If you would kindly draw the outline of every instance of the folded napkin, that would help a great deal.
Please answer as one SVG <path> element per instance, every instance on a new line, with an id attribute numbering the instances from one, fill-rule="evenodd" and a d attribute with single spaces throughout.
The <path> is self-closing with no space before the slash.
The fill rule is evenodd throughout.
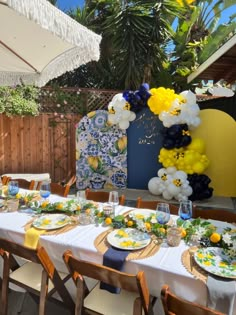
<path id="1" fill-rule="evenodd" d="M 28 229 L 25 234 L 24 245 L 24 246 L 29 247 L 33 249 L 35 249 L 37 248 L 40 235 L 45 233 L 47 231 L 45 230 L 40 230 L 33 227 L 32 227 Z"/>
<path id="2" fill-rule="evenodd" d="M 120 271 L 122 270 L 124 263 L 126 258 L 130 252 L 128 251 L 116 249 L 112 247 L 110 247 L 105 253 L 103 257 L 103 265 Z M 117 288 L 108 284 L 101 282 L 100 287 L 100 289 L 103 289 L 108 291 L 112 293 L 120 293 L 120 288 Z"/>
<path id="3" fill-rule="evenodd" d="M 233 315 L 233 308 L 236 295 L 236 282 L 235 280 L 223 278 L 215 276 L 209 275 L 207 280 L 208 298 L 208 302 L 207 306 L 209 307 L 217 310 L 228 315 Z"/>

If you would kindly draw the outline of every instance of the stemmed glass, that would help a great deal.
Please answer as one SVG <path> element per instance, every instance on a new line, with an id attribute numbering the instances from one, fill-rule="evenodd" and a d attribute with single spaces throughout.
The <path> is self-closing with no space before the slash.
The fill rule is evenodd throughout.
<path id="1" fill-rule="evenodd" d="M 108 202 L 111 206 L 112 204 L 113 211 L 113 215 L 115 215 L 115 208 L 119 203 L 119 199 L 118 192 L 116 191 L 111 191 L 109 194 L 109 198 Z"/>
<path id="2" fill-rule="evenodd" d="M 157 204 L 156 213 L 158 223 L 163 224 L 165 224 L 169 222 L 170 218 L 170 213 L 169 204 L 165 203 L 159 203 Z"/>
<path id="3" fill-rule="evenodd" d="M 9 181 L 8 186 L 8 191 L 9 195 L 14 196 L 19 192 L 19 186 L 18 181 Z"/>
<path id="4" fill-rule="evenodd" d="M 41 187 L 40 188 L 40 195 L 46 202 L 46 200 L 50 195 L 51 192 L 50 183 L 42 183 Z"/>
<path id="5" fill-rule="evenodd" d="M 180 218 L 184 220 L 188 220 L 189 219 L 192 217 L 192 201 L 190 200 L 182 200 L 184 201 L 180 201 L 179 214 Z"/>

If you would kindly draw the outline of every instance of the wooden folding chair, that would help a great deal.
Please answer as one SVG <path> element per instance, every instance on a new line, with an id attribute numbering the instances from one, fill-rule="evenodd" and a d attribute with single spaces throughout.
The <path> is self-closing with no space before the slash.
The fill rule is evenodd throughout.
<path id="1" fill-rule="evenodd" d="M 162 288 L 161 292 L 161 296 L 162 304 L 164 309 L 165 315 L 225 315 L 222 313 L 214 310 L 196 303 L 190 302 L 187 301 L 173 294 L 170 290 L 168 285 L 164 285 Z"/>
<path id="2" fill-rule="evenodd" d="M 35 188 L 35 180 L 28 181 L 24 179 L 18 178 L 16 179 L 11 179 L 18 182 L 19 188 L 21 188 L 30 190 L 34 190 Z"/>
<path id="3" fill-rule="evenodd" d="M 130 314 L 141 315 L 143 310 L 145 315 L 149 315 L 153 314 L 153 303 L 156 299 L 152 299 L 149 294 L 149 290 L 146 281 L 145 275 L 143 271 L 141 271 L 136 274 L 130 274 L 123 272 L 98 264 L 78 259 L 73 256 L 71 251 L 69 250 L 63 254 L 63 258 L 68 269 L 71 274 L 77 289 L 75 315 L 84 314 L 105 314 L 119 315 L 122 314 Z M 119 294 L 113 294 L 105 290 L 101 290 L 99 282 L 89 293 L 86 284 L 84 280 L 84 276 L 97 280 L 122 289 Z"/>
<path id="4" fill-rule="evenodd" d="M 9 283 L 13 283 L 16 285 L 25 289 L 32 294 L 39 296 L 39 315 L 44 315 L 46 299 L 51 298 L 54 293 L 58 293 L 63 302 L 53 299 L 55 301 L 61 305 L 65 306 L 70 310 L 71 314 L 74 314 L 75 304 L 65 286 L 66 281 L 71 278 L 70 274 L 59 273 L 43 247 L 40 247 L 35 250 L 15 243 L 5 239 L 0 239 L 0 254 L 4 260 L 3 271 L 0 315 L 7 315 L 8 303 L 8 295 Z M 15 259 L 14 255 L 27 260 L 27 262 L 20 266 Z"/>
<path id="5" fill-rule="evenodd" d="M 86 199 L 95 201 L 100 202 L 108 202 L 109 198 L 109 192 L 105 191 L 91 191 L 88 187 L 86 190 Z M 121 194 L 123 195 L 119 196 L 119 205 L 124 205 L 125 203 L 125 195 Z"/>
<path id="6" fill-rule="evenodd" d="M 7 185 L 10 179 L 10 177 L 3 175 L 5 176 L 1 176 L 1 180 L 3 185 Z"/>
<path id="7" fill-rule="evenodd" d="M 153 200 L 142 200 L 141 196 L 140 198 L 139 196 L 136 201 L 136 208 L 142 208 L 147 209 L 156 210 L 158 204 L 162 202 L 161 201 Z M 173 214 L 178 215 L 179 207 L 168 203 L 169 205 L 170 213 Z"/>
<path id="8" fill-rule="evenodd" d="M 192 217 L 194 218 L 198 218 L 199 217 L 205 219 L 209 219 L 222 221 L 230 223 L 236 223 L 236 213 L 231 212 L 231 211 L 219 209 L 202 209 L 194 208 Z"/>
<path id="9" fill-rule="evenodd" d="M 51 193 L 54 194 L 64 197 L 67 197 L 70 190 L 70 185 L 67 185 L 69 184 L 63 186 L 63 185 L 56 183 L 51 182 L 50 185 Z M 42 182 L 39 182 L 37 186 L 37 190 L 41 190 L 40 189 Z"/>
<path id="10" fill-rule="evenodd" d="M 67 197 L 70 190 L 70 185 L 63 185 L 65 186 L 55 183 L 50 183 L 51 191 L 52 194 L 55 194 L 63 197 Z"/>

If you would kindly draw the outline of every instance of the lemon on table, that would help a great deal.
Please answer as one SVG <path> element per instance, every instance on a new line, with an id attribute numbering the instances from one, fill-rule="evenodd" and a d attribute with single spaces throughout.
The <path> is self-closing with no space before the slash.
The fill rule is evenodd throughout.
<path id="1" fill-rule="evenodd" d="M 43 201 L 45 202 L 42 202 L 41 206 L 42 208 L 46 208 L 49 203 L 48 201 Z"/>
<path id="2" fill-rule="evenodd" d="M 134 222 L 131 220 L 130 219 L 127 223 L 128 228 L 129 227 L 133 226 Z"/>
<path id="3" fill-rule="evenodd" d="M 64 203 L 58 203 L 56 207 L 57 210 L 62 210 L 64 205 L 62 204 Z"/>
<path id="4" fill-rule="evenodd" d="M 186 229 L 182 228 L 181 229 L 181 236 L 183 239 L 186 235 L 187 234 Z"/>
<path id="5" fill-rule="evenodd" d="M 221 238 L 220 234 L 216 233 L 212 233 L 210 237 L 210 241 L 213 243 L 218 243 L 219 242 Z"/>
<path id="6" fill-rule="evenodd" d="M 108 216 L 105 220 L 105 224 L 110 225 L 112 223 L 112 219 L 109 217 Z"/>

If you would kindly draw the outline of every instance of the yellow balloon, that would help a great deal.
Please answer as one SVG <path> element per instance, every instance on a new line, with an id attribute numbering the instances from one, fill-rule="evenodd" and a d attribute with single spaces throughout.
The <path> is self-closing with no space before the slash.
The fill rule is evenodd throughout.
<path id="1" fill-rule="evenodd" d="M 191 150 L 201 153 L 201 154 L 205 152 L 205 144 L 203 139 L 199 138 L 194 138 L 191 143 L 187 146 L 187 150 Z"/>
<path id="2" fill-rule="evenodd" d="M 198 162 L 194 164 L 192 168 L 193 168 L 194 173 L 201 174 L 204 172 L 205 168 L 206 168 L 204 164 L 200 162 Z"/>

